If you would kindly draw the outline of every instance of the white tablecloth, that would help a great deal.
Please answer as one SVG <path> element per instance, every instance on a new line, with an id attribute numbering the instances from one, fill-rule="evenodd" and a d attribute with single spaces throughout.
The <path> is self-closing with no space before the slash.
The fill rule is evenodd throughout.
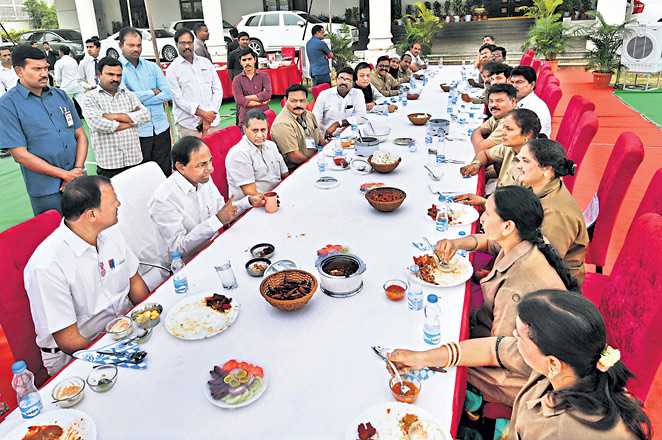
<path id="1" fill-rule="evenodd" d="M 391 138 L 380 147 L 402 156 L 402 163 L 393 173 L 361 175 L 353 171 L 326 171 L 340 180 L 339 187 L 327 191 L 312 186 L 318 175 L 315 156 L 276 188 L 282 205 L 276 214 L 267 214 L 263 209 L 251 210 L 186 266 L 191 293 L 220 292 L 235 298 L 241 305 L 236 323 L 219 335 L 200 341 L 183 341 L 168 334 L 162 321 L 142 348 L 148 352 L 146 370 L 120 369 L 117 383 L 108 393 L 98 394 L 86 388 L 84 400 L 75 407 L 95 419 L 99 439 L 135 438 L 148 439 L 194 438 L 205 439 L 342 439 L 354 418 L 371 405 L 392 400 L 385 365 L 371 350 L 371 345 L 425 349 L 431 347 L 423 342 L 423 313 L 408 311 L 406 300 L 393 302 L 384 295 L 382 285 L 387 279 L 406 277 L 405 270 L 421 252 L 411 245 L 426 236 L 433 243 L 442 237 L 426 214 L 427 208 L 438 199 L 427 189 L 431 181 L 423 167 L 428 157 L 424 146 L 425 126 L 412 126 L 405 114 L 426 111 L 437 117 L 446 117 L 446 96 L 437 84 L 459 77 L 458 68 L 447 67 L 426 86 L 421 97 L 388 117 L 371 115 L 374 124 L 391 126 Z M 270 306 L 259 294 L 260 279 L 249 277 L 243 266 L 250 258 L 249 247 L 260 242 L 274 243 L 276 250 L 272 260 L 291 259 L 320 279 L 314 266 L 317 250 L 328 244 L 344 244 L 367 264 L 362 292 L 344 300 L 328 297 L 318 289 L 308 305 L 295 312 L 282 312 Z M 208 402 L 204 392 L 210 369 L 232 358 L 260 364 L 270 376 L 266 394 L 248 407 L 224 411 Z M 455 368 L 424 381 L 417 404 L 438 416 L 448 430 L 451 424 L 455 376 Z M 425 288 L 423 294 L 436 293 L 440 296 L 442 341 L 456 341 L 459 336 L 465 285 L 449 288 Z M 379 213 L 368 204 L 358 187 L 365 182 L 381 182 L 403 189 L 408 195 L 402 206 L 392 213 Z M 93 365 L 76 360 L 40 391 L 47 411 L 54 408 L 50 396 L 53 385 L 67 376 L 86 377 Z M 239 284 L 237 290 L 223 291 L 213 265 L 223 259 L 230 259 Z M 162 303 L 165 315 L 179 299 L 169 279 L 146 301 Z M 476 178 L 461 179 L 458 165 L 443 165 L 443 183 L 466 185 L 467 190 L 476 190 Z M 447 143 L 446 157 L 470 161 L 474 154 L 469 141 Z M 410 153 L 406 147 L 394 145 L 392 139 L 405 136 L 417 139 L 418 152 Z M 15 410 L 0 427 L 0 436 L 22 421 Z M 447 237 L 454 237 L 462 230 L 469 234 L 470 226 L 451 227 Z M 105 345 L 108 341 L 106 336 L 96 344 Z"/>

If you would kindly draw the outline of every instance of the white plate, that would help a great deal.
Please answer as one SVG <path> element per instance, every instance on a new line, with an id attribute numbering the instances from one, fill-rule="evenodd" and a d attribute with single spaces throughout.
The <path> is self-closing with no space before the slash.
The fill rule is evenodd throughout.
<path id="1" fill-rule="evenodd" d="M 335 141 L 332 141 L 323 147 L 323 152 L 326 157 L 335 157 Z M 343 147 L 343 153 L 347 159 L 347 154 L 350 152 L 354 152 L 356 147 L 352 146 L 350 147 Z"/>
<path id="2" fill-rule="evenodd" d="M 97 432 L 95 423 L 89 415 L 81 411 L 73 409 L 58 409 L 43 413 L 31 419 L 26 420 L 10 432 L 4 439 L 7 440 L 21 440 L 27 433 L 29 427 L 40 425 L 57 425 L 61 427 L 64 432 L 61 438 L 73 438 L 83 440 L 95 440 Z M 69 433 L 69 437 L 64 435 Z"/>
<path id="3" fill-rule="evenodd" d="M 263 367 L 264 377 L 262 378 L 263 382 L 261 388 L 252 396 L 246 400 L 240 403 L 233 405 L 227 403 L 222 400 L 217 400 L 212 397 L 209 387 L 207 382 L 205 381 L 204 385 L 205 395 L 210 402 L 216 406 L 223 408 L 230 409 L 243 407 L 248 405 L 252 403 L 258 399 L 265 391 L 268 385 L 268 376 L 266 372 L 265 373 Z M 253 365 L 260 366 L 252 362 L 245 360 L 241 362 L 247 362 Z M 208 373 L 207 381 L 211 379 L 211 374 Z"/>
<path id="4" fill-rule="evenodd" d="M 366 159 L 359 158 L 355 158 L 355 159 L 351 161 L 350 166 L 353 170 L 360 174 L 368 174 L 373 171 L 372 167 Z"/>
<path id="5" fill-rule="evenodd" d="M 326 168 L 332 171 L 346 171 L 351 169 L 351 164 L 352 160 L 347 158 L 345 155 L 345 159 L 348 163 L 348 167 L 343 167 L 334 163 L 333 159 L 330 161 L 326 161 Z"/>
<path id="6" fill-rule="evenodd" d="M 438 284 L 432 284 L 420 279 L 417 280 L 424 285 L 431 287 L 451 287 L 461 285 L 470 279 L 473 274 L 473 267 L 467 258 L 456 254 L 452 260 L 457 261 L 457 265 L 452 272 L 440 272 L 435 275 L 435 280 Z M 415 262 L 411 259 L 411 264 L 405 268 L 407 274 L 411 282 L 411 276 L 409 268 Z"/>
<path id="7" fill-rule="evenodd" d="M 184 299 L 173 306 L 166 316 L 165 325 L 168 332 L 174 336 L 181 339 L 192 340 L 203 339 L 218 334 L 227 328 L 235 321 L 239 311 L 239 306 L 234 297 L 231 302 L 232 307 L 226 312 L 219 312 L 205 305 L 205 298 L 212 296 L 215 293 L 226 294 L 219 290 L 218 292 L 213 292 L 197 294 Z M 188 329 L 182 328 L 182 324 L 188 326 Z M 201 324 L 200 320 L 206 320 L 205 324 Z"/>
<path id="8" fill-rule="evenodd" d="M 449 203 L 456 209 L 462 207 L 463 211 L 457 219 L 452 222 L 449 222 L 449 226 L 456 226 L 469 225 L 473 223 L 478 220 L 480 216 L 478 212 L 474 207 L 470 205 L 466 205 L 459 203 Z M 431 207 L 427 207 L 425 214 L 426 218 L 436 223 L 436 219 L 432 219 L 427 213 L 427 209 Z M 435 205 L 440 206 L 436 202 Z"/>
<path id="9" fill-rule="evenodd" d="M 404 435 L 401 437 L 388 437 L 379 432 L 381 426 L 384 419 L 392 415 L 397 419 L 401 419 L 406 413 L 418 415 L 419 420 L 425 420 L 433 422 L 440 427 L 448 440 L 452 439 L 448 430 L 435 415 L 424 409 L 416 405 L 399 402 L 383 402 L 372 406 L 363 411 L 360 415 L 353 420 L 346 431 L 345 440 L 356 440 L 358 437 L 358 425 L 370 422 L 377 431 L 380 440 L 408 440 L 408 436 Z"/>
<path id="10" fill-rule="evenodd" d="M 335 179 L 332 181 L 324 181 L 316 180 L 314 183 L 315 186 L 321 189 L 331 189 L 336 187 L 340 184 L 339 180 Z"/>

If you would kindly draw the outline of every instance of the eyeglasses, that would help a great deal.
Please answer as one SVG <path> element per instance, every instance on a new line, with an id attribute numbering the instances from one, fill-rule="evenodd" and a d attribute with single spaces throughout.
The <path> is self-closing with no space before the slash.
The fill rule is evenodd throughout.
<path id="1" fill-rule="evenodd" d="M 381 70 L 388 70 L 390 67 L 390 65 L 378 65 L 377 67 Z"/>
<path id="2" fill-rule="evenodd" d="M 350 78 L 337 77 L 337 82 L 342 83 L 346 83 L 350 84 L 354 81 L 352 80 L 354 79 Z"/>
<path id="3" fill-rule="evenodd" d="M 497 54 L 492 54 L 491 57 L 493 59 L 502 57 L 502 54 L 500 53 L 495 53 Z"/>

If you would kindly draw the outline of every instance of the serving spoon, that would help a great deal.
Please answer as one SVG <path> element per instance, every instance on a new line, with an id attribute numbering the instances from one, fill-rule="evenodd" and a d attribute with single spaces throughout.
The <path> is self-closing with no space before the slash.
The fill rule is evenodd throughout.
<path id="1" fill-rule="evenodd" d="M 448 269 L 450 266 L 442 259 L 437 255 L 434 247 L 430 244 L 429 240 L 425 237 L 423 237 L 423 240 L 430 246 L 432 250 L 432 254 L 440 268 L 444 269 Z"/>

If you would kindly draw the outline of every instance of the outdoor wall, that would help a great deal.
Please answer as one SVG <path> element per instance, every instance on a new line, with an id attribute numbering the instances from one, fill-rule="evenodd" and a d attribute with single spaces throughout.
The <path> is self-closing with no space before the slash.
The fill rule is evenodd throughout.
<path id="1" fill-rule="evenodd" d="M 55 5 L 59 26 L 59 27 L 65 29 L 71 29 L 80 30 L 78 19 L 75 6 L 75 0 L 56 0 Z"/>
<path id="2" fill-rule="evenodd" d="M 2 22 L 3 26 L 8 30 L 6 31 L 21 31 L 25 30 L 30 29 L 30 24 L 28 20 L 17 20 L 15 21 L 4 21 Z"/>

